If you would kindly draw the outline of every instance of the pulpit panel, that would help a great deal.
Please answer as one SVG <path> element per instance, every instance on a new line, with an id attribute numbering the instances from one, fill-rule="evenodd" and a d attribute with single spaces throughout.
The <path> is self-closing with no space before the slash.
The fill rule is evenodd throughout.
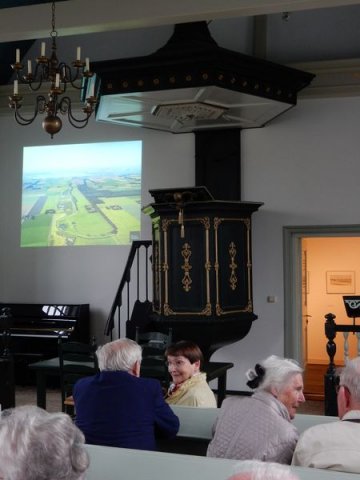
<path id="1" fill-rule="evenodd" d="M 210 221 L 208 216 L 184 220 L 180 226 L 177 219 L 164 219 L 162 223 L 164 252 L 163 259 L 164 293 L 164 315 L 211 315 L 210 292 L 210 277 L 209 239 Z"/>
<path id="2" fill-rule="evenodd" d="M 216 314 L 219 316 L 252 311 L 251 282 L 251 256 L 250 233 L 250 218 L 236 218 L 214 217 L 215 253 L 216 293 Z"/>

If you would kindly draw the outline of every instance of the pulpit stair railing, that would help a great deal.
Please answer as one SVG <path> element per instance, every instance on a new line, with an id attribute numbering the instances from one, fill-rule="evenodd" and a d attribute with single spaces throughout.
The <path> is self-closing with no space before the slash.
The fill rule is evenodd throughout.
<path id="1" fill-rule="evenodd" d="M 105 335 L 110 337 L 111 340 L 126 336 L 131 338 L 135 338 L 135 332 L 131 335 L 124 331 L 124 325 L 127 325 L 131 317 L 136 311 L 140 315 L 144 315 L 144 312 L 151 310 L 151 278 L 152 274 L 151 265 L 152 241 L 148 240 L 141 241 L 133 241 L 129 253 L 121 280 L 113 301 L 108 317 L 104 332 Z M 147 320 L 143 317 L 143 321 Z"/>

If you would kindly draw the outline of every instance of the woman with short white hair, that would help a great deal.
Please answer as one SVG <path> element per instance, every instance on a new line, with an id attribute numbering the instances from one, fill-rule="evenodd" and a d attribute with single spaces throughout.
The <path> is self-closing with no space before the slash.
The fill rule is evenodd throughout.
<path id="1" fill-rule="evenodd" d="M 218 419 L 214 427 L 214 436 L 208 447 L 207 455 L 211 457 L 230 458 L 242 460 L 253 459 L 264 461 L 290 464 L 295 446 L 298 439 L 298 433 L 291 421 L 295 416 L 299 404 L 305 401 L 303 390 L 302 368 L 293 360 L 272 355 L 245 373 L 248 379 L 247 385 L 256 392 L 252 396 L 240 397 L 229 397 L 223 402 Z"/>
<path id="2" fill-rule="evenodd" d="M 63 413 L 49 413 L 38 407 L 29 405 L 2 411 L 0 418 L 0 478 L 6 480 L 81 480 L 85 478 L 85 473 L 89 465 L 89 458 L 84 446 L 84 435 L 74 424 L 69 416 Z"/>

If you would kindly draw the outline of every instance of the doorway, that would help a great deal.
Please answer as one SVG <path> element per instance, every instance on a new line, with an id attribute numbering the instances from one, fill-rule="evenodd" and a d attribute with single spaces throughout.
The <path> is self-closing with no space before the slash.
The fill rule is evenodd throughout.
<path id="1" fill-rule="evenodd" d="M 355 295 L 360 293 L 360 225 L 352 226 L 284 227 L 284 270 L 285 292 L 285 355 L 299 361 L 305 368 L 305 387 L 315 396 L 322 396 L 323 388 L 323 376 L 328 364 L 328 357 L 326 353 L 326 338 L 324 332 L 324 315 L 330 312 L 336 315 L 336 323 L 349 323 L 345 310 L 342 297 L 348 292 Z M 339 340 L 335 361 L 336 365 L 341 365 L 343 357 L 343 345 Z M 348 288 L 341 286 L 337 288 L 332 286 L 332 280 L 337 279 L 341 280 L 346 277 Z"/>

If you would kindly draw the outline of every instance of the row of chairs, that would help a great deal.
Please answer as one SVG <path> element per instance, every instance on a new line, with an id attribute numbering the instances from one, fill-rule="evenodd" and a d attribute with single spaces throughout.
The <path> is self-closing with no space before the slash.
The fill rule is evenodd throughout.
<path id="1" fill-rule="evenodd" d="M 59 338 L 58 349 L 60 368 L 60 375 L 61 397 L 62 411 L 74 417 L 74 404 L 72 396 L 73 386 L 80 378 L 93 375 L 98 370 L 97 357 L 95 353 L 97 348 L 94 338 L 90 344 L 75 342 L 63 342 Z M 164 359 L 164 353 L 168 345 L 172 344 L 172 329 L 166 334 L 158 332 L 148 332 L 144 333 L 136 329 L 135 340 L 142 346 L 143 354 L 143 359 L 141 369 L 141 373 L 143 376 L 156 378 L 161 381 L 164 387 L 168 383 L 169 379 L 168 372 Z"/>

